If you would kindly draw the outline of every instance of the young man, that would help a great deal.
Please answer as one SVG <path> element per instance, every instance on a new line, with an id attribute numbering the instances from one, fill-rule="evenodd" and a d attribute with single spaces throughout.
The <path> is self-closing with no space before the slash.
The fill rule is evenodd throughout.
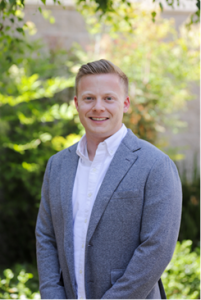
<path id="1" fill-rule="evenodd" d="M 99 60 L 82 66 L 77 74 L 75 104 L 86 133 L 78 143 L 62 151 L 51 157 L 48 163 L 44 177 L 41 203 L 36 226 L 38 271 L 39 271 L 41 297 L 55 299 L 73 298 L 84 299 L 155 299 L 166 298 L 160 278 L 173 254 L 179 231 L 182 198 L 180 181 L 176 167 L 169 157 L 148 142 L 139 139 L 122 123 L 123 113 L 127 112 L 130 102 L 128 95 L 128 80 L 125 74 L 117 67 L 107 60 Z"/>

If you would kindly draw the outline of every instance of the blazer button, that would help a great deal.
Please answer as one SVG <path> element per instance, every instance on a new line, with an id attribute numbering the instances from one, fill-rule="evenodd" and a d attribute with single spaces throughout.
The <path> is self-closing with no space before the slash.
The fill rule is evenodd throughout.
<path id="1" fill-rule="evenodd" d="M 88 244 L 88 247 L 94 246 L 92 244 Z"/>

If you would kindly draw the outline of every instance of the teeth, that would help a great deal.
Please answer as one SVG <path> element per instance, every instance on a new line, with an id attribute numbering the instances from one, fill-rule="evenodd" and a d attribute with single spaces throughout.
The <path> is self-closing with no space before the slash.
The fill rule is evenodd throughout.
<path id="1" fill-rule="evenodd" d="M 90 119 L 95 120 L 106 120 L 108 118 L 93 118 L 93 117 Z"/>

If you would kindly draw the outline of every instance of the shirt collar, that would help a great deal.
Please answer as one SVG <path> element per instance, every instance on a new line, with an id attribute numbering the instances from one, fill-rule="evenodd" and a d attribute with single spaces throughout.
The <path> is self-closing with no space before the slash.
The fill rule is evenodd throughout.
<path id="1" fill-rule="evenodd" d="M 122 125 L 119 131 L 118 131 L 114 134 L 105 140 L 103 143 L 105 143 L 107 148 L 108 153 L 109 153 L 112 157 L 116 151 L 122 140 L 125 136 L 127 132 L 127 129 L 123 123 Z"/>
<path id="2" fill-rule="evenodd" d="M 106 149 L 106 150 L 110 156 L 113 156 L 115 153 L 122 140 L 125 136 L 127 132 L 127 129 L 123 123 L 121 127 L 115 134 L 114 134 L 99 144 L 97 150 L 96 149 L 96 154 L 104 149 Z M 84 134 L 82 138 L 80 140 L 78 144 L 76 152 L 78 156 L 79 156 L 83 159 L 88 161 L 89 160 L 87 148 L 87 141 L 86 134 Z"/>
<path id="3" fill-rule="evenodd" d="M 84 134 L 78 143 L 77 149 L 76 151 L 77 155 L 81 157 L 81 158 L 85 160 L 89 160 L 87 148 L 87 143 L 86 134 Z"/>

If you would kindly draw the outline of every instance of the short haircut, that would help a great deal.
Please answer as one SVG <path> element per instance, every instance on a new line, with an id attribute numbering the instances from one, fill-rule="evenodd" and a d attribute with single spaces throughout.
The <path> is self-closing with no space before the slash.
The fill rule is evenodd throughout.
<path id="1" fill-rule="evenodd" d="M 75 84 L 75 91 L 77 96 L 78 94 L 78 85 L 81 78 L 87 75 L 104 74 L 117 74 L 123 83 L 126 95 L 127 93 L 128 95 L 128 79 L 125 73 L 118 67 L 108 60 L 102 59 L 96 61 L 90 62 L 81 66 L 76 77 Z"/>

